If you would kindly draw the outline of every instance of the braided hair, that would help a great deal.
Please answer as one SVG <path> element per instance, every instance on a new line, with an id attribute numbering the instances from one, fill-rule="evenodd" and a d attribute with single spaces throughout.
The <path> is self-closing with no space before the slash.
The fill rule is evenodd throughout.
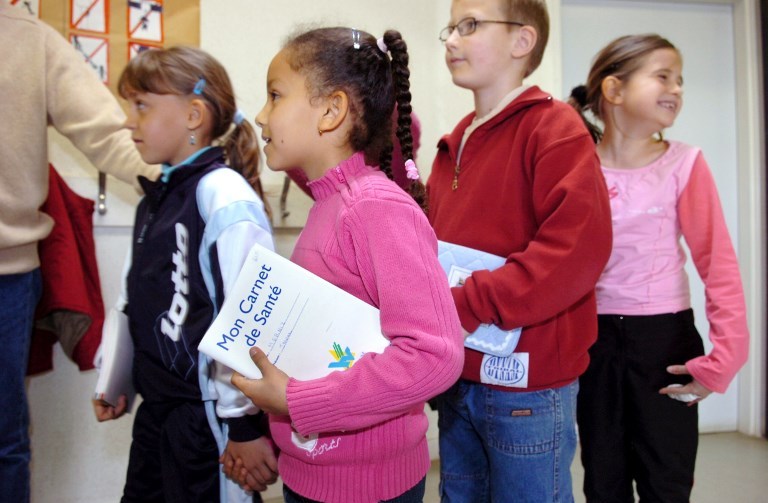
<path id="1" fill-rule="evenodd" d="M 390 179 L 394 179 L 391 166 L 392 154 L 392 117 L 396 107 L 397 113 L 395 134 L 400 144 L 403 159 L 413 159 L 413 139 L 411 129 L 411 98 L 409 77 L 407 45 L 397 30 L 387 30 L 381 40 L 382 48 L 372 35 L 363 31 L 344 27 L 333 27 L 310 30 L 293 37 L 284 45 L 291 69 L 304 74 L 309 84 L 311 99 L 325 97 L 341 89 L 349 98 L 351 116 L 353 123 L 347 140 L 356 151 L 362 151 L 368 164 L 377 165 Z M 426 212 L 426 191 L 421 180 L 413 180 L 405 189 Z"/>

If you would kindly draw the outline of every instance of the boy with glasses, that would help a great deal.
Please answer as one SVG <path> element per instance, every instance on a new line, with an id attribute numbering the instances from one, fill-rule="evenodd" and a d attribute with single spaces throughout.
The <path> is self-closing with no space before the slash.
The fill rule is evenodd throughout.
<path id="1" fill-rule="evenodd" d="M 439 239 L 508 258 L 500 269 L 475 271 L 451 291 L 465 332 L 473 332 L 481 324 L 494 324 L 505 330 L 523 327 L 519 343 L 510 356 L 495 356 L 465 348 L 465 364 L 460 381 L 439 398 L 439 416 L 442 501 L 573 502 L 570 469 L 576 448 L 575 405 L 579 377 L 589 364 L 588 349 L 597 336 L 594 286 L 611 252 L 610 207 L 593 141 L 579 116 L 568 106 L 534 86 L 523 86 L 523 80 L 539 66 L 547 41 L 549 24 L 545 0 L 452 0 L 450 24 L 439 34 L 446 48 L 446 62 L 456 85 L 473 91 L 475 110 L 458 123 L 454 131 L 441 139 L 428 183 L 429 217 Z"/>

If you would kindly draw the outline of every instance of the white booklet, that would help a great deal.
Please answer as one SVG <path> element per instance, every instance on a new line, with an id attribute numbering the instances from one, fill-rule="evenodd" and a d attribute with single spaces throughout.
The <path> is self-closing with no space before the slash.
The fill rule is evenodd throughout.
<path id="1" fill-rule="evenodd" d="M 506 258 L 468 247 L 442 241 L 438 241 L 438 258 L 448 277 L 450 287 L 462 286 L 467 277 L 477 270 L 494 270 L 506 264 Z M 517 328 L 507 331 L 490 324 L 481 324 L 476 331 L 465 338 L 464 346 L 488 354 L 501 357 L 507 357 L 513 352 L 519 340 L 522 328 Z"/>
<path id="2" fill-rule="evenodd" d="M 304 380 L 322 377 L 335 370 L 346 370 L 368 352 L 381 353 L 390 343 L 381 333 L 379 310 L 285 258 L 257 244 L 251 249 L 239 274 L 220 311 L 197 348 L 205 354 L 249 378 L 260 378 L 261 374 L 249 355 L 250 347 L 257 346 L 263 350 L 271 362 L 291 377 Z"/>
<path id="3" fill-rule="evenodd" d="M 94 395 L 95 400 L 101 400 L 113 406 L 117 406 L 119 395 L 127 395 L 127 410 L 131 410 L 131 405 L 136 394 L 133 383 L 132 374 L 134 349 L 128 326 L 128 318 L 122 311 L 112 308 L 108 312 L 105 318 L 102 333 L 102 341 L 94 363 L 99 370 Z"/>

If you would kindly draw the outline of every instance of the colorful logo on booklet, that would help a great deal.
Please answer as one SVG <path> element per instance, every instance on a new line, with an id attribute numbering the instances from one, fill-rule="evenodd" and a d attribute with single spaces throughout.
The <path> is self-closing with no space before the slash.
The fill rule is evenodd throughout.
<path id="1" fill-rule="evenodd" d="M 334 360 L 333 362 L 329 363 L 328 368 L 339 369 L 345 370 L 351 367 L 355 361 L 355 354 L 353 354 L 348 346 L 344 351 L 339 344 L 334 342 L 333 349 L 329 351 Z"/>

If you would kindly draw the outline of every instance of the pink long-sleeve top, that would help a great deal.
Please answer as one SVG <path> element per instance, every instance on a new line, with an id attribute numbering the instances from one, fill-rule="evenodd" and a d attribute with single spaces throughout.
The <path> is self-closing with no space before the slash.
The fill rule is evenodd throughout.
<path id="1" fill-rule="evenodd" d="M 713 391 L 724 392 L 735 375 L 747 360 L 749 338 L 744 297 L 737 259 L 726 225 L 714 180 L 700 149 L 670 140 L 667 151 L 658 159 L 645 167 L 633 169 L 602 168 L 610 196 L 614 239 L 611 257 L 597 285 L 598 314 L 649 315 L 677 312 L 691 307 L 688 279 L 684 269 L 686 257 L 680 242 L 681 235 L 685 238 L 694 264 L 705 286 L 705 309 L 710 328 L 709 337 L 714 347 L 710 353 L 685 362 L 689 372 L 703 385 Z"/>
<path id="2" fill-rule="evenodd" d="M 463 337 L 445 274 L 436 258 L 437 240 L 423 212 L 404 191 L 377 169 L 367 166 L 359 152 L 309 185 L 315 201 L 291 258 L 294 262 L 380 309 L 382 331 L 392 344 L 381 354 L 366 354 L 348 370 L 335 372 L 323 378 L 309 381 L 290 380 L 287 389 L 289 416 L 270 417 L 272 437 L 280 449 L 279 468 L 282 479 L 291 489 L 308 498 L 325 502 L 376 501 L 393 498 L 414 486 L 426 475 L 430 464 L 426 438 L 428 423 L 424 410 L 425 401 L 448 388 L 458 379 L 463 363 Z"/>

